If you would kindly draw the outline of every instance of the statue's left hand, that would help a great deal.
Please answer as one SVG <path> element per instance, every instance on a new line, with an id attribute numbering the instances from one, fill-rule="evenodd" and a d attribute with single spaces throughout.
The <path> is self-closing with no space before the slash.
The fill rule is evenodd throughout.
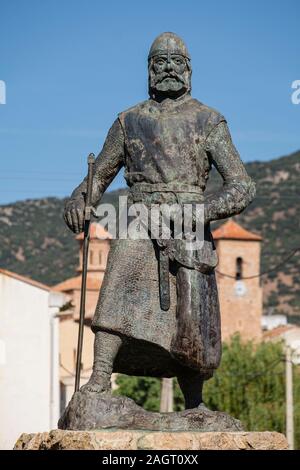
<path id="1" fill-rule="evenodd" d="M 85 203 L 83 199 L 79 198 L 80 199 L 69 199 L 66 203 L 63 216 L 64 220 L 67 225 L 74 233 L 78 234 L 84 230 L 84 217 Z"/>

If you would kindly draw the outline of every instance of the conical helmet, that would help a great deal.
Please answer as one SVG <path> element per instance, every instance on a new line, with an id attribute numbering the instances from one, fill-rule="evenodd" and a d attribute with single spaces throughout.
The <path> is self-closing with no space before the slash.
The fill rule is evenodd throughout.
<path id="1" fill-rule="evenodd" d="M 170 32 L 166 32 L 159 35 L 153 42 L 148 55 L 148 60 L 155 56 L 162 54 L 177 54 L 182 56 L 190 60 L 190 56 L 186 46 L 183 40 L 179 36 L 174 33 Z"/>

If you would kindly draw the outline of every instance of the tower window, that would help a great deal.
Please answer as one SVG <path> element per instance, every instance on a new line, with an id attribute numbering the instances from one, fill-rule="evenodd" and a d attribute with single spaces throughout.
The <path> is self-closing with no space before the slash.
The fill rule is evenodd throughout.
<path id="1" fill-rule="evenodd" d="M 90 264 L 93 265 L 94 258 L 93 254 L 94 256 L 93 251 L 91 251 L 90 254 Z"/>
<path id="2" fill-rule="evenodd" d="M 99 251 L 98 256 L 98 262 L 101 266 L 102 262 L 102 253 L 103 252 Z"/>
<path id="3" fill-rule="evenodd" d="M 236 280 L 241 280 L 243 276 L 243 259 L 241 257 L 237 257 L 236 260 Z"/>

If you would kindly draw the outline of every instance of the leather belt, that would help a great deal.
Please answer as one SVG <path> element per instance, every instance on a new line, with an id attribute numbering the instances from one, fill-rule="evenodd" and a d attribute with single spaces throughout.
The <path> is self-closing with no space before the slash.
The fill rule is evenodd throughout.
<path id="1" fill-rule="evenodd" d="M 145 183 L 135 183 L 130 189 L 131 192 L 146 193 L 161 192 L 188 193 L 192 193 L 199 194 L 203 195 L 203 189 L 198 186 L 191 185 L 183 183 L 174 182 L 170 183 Z"/>

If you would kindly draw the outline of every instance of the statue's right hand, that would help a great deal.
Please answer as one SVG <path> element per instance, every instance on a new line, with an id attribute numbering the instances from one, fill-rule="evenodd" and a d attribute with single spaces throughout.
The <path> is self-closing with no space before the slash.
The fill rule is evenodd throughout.
<path id="1" fill-rule="evenodd" d="M 84 214 L 85 204 L 83 199 L 69 199 L 65 206 L 63 217 L 67 225 L 74 233 L 78 234 L 84 230 Z"/>

